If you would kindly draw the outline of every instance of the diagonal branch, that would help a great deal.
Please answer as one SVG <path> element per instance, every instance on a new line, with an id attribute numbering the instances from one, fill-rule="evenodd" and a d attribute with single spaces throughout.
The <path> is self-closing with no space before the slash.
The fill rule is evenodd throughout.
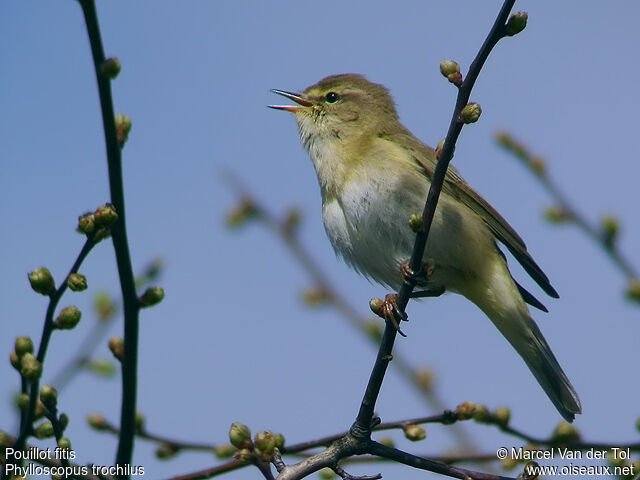
<path id="1" fill-rule="evenodd" d="M 57 289 L 51 293 L 49 303 L 46 311 L 42 334 L 36 358 L 37 361 L 43 364 L 55 325 L 53 317 L 57 306 L 60 300 L 68 287 L 67 280 L 71 274 L 77 273 L 82 263 L 96 244 L 94 235 L 90 235 L 86 240 L 69 272 Z M 35 380 L 28 382 L 23 378 L 23 386 L 22 390 L 25 394 L 28 385 L 30 387 L 29 394 L 29 403 L 26 409 L 22 411 L 20 422 L 20 429 L 18 437 L 14 444 L 14 450 L 23 450 L 26 444 L 27 438 L 32 432 L 32 427 L 35 416 L 35 411 L 39 396 L 39 380 Z M 3 472 L 2 478 L 5 478 L 6 472 Z"/>
<path id="2" fill-rule="evenodd" d="M 105 58 L 94 0 L 79 0 L 85 18 L 96 74 L 105 136 L 111 201 L 118 215 L 118 221 L 112 226 L 112 235 L 122 293 L 124 316 L 124 335 L 125 349 L 122 364 L 122 384 L 121 431 L 116 458 L 116 463 L 120 465 L 131 464 L 135 431 L 136 394 L 137 384 L 137 360 L 139 303 L 137 297 L 126 230 L 124 193 L 122 175 L 121 148 L 117 139 L 113 104 L 109 79 L 101 73 L 101 66 Z"/>
<path id="3" fill-rule="evenodd" d="M 410 269 L 415 272 L 420 271 L 427 241 L 440 193 L 442 189 L 448 166 L 453 156 L 455 145 L 463 126 L 460 116 L 461 111 L 468 103 L 471 91 L 483 66 L 491 51 L 498 41 L 506 35 L 506 22 L 515 0 L 506 0 L 503 5 L 488 35 L 470 67 L 467 76 L 459 87 L 456 103 L 445 141 L 437 163 L 422 215 L 422 225 L 417 234 L 411 258 L 409 264 Z M 391 355 L 397 331 L 393 326 L 387 323 L 384 331 L 379 350 L 359 412 L 351 432 L 359 436 L 364 432 L 369 432 L 375 406 Z M 415 278 L 406 278 L 397 295 L 397 308 L 404 313 L 415 284 Z"/>
<path id="4" fill-rule="evenodd" d="M 511 477 L 507 477 L 496 475 L 472 471 L 464 468 L 452 466 L 433 460 L 414 455 L 376 442 L 371 442 L 369 449 L 371 453 L 380 457 L 389 459 L 417 468 L 438 473 L 455 478 L 479 480 L 512 480 Z"/>

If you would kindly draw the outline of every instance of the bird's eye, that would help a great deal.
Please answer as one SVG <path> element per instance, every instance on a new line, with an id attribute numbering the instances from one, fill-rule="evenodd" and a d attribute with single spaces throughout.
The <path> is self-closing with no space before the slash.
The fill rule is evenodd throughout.
<path id="1" fill-rule="evenodd" d="M 335 92 L 332 91 L 332 92 L 327 93 L 325 97 L 327 102 L 330 103 L 335 103 L 338 101 L 339 97 L 339 95 Z"/>

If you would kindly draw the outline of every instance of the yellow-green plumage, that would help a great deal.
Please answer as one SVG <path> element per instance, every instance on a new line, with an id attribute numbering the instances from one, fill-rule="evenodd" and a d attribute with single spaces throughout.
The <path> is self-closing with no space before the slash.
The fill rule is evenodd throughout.
<path id="1" fill-rule="evenodd" d="M 360 75 L 346 74 L 327 77 L 299 94 L 275 91 L 297 102 L 300 106 L 274 106 L 294 113 L 299 127 L 300 137 L 314 164 L 321 189 L 324 225 L 336 253 L 355 269 L 384 285 L 397 289 L 402 281 L 400 265 L 410 257 L 415 237 L 407 222 L 411 215 L 422 211 L 435 167 L 435 152 L 412 135 L 399 121 L 393 101 L 386 88 L 368 81 Z M 463 295 L 481 308 L 521 356 L 562 416 L 570 422 L 581 409 L 579 399 L 528 311 L 525 301 L 539 308 L 545 308 L 534 297 L 515 283 L 496 244 L 496 240 L 504 244 L 543 290 L 553 297 L 558 297 L 548 279 L 529 254 L 523 241 L 508 223 L 476 192 L 465 182 L 455 169 L 450 166 L 435 214 L 424 257 L 434 269 L 427 283 L 430 288 L 440 288 Z"/>

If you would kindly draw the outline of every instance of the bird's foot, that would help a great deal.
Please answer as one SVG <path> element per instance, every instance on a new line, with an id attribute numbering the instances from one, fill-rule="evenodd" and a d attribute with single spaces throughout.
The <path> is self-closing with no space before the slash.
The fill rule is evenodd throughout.
<path id="1" fill-rule="evenodd" d="M 374 313 L 384 319 L 387 323 L 392 325 L 395 330 L 402 336 L 407 337 L 401 329 L 399 325 L 401 321 L 408 321 L 408 317 L 407 314 L 399 309 L 397 303 L 397 294 L 387 294 L 384 300 L 375 298 L 370 301 L 370 307 Z"/>
<path id="2" fill-rule="evenodd" d="M 435 286 L 429 285 L 431 277 L 435 269 L 433 260 L 428 260 L 423 262 L 419 270 L 414 272 L 407 261 L 401 264 L 400 269 L 403 279 L 407 282 L 424 288 L 411 293 L 410 298 L 436 297 L 441 295 L 445 292 L 445 288 L 442 286 Z"/>
<path id="3" fill-rule="evenodd" d="M 423 285 L 428 284 L 430 276 L 433 274 L 434 270 L 433 262 L 429 260 L 423 262 L 418 271 L 415 271 L 411 268 L 408 261 L 403 262 L 400 267 L 400 271 L 402 276 L 405 281 L 413 284 L 414 285 Z"/>

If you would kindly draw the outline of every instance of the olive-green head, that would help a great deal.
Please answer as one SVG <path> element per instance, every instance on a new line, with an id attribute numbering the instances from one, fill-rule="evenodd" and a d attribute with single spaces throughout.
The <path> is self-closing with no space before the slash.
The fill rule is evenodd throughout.
<path id="1" fill-rule="evenodd" d="M 314 142 L 319 139 L 313 137 L 321 136 L 324 140 L 355 141 L 362 136 L 384 131 L 399 122 L 394 103 L 388 91 L 384 86 L 370 82 L 358 74 L 340 74 L 327 77 L 306 89 L 300 94 L 277 90 L 271 90 L 292 100 L 299 105 L 273 105 L 269 107 L 294 113 L 299 126 L 302 139 L 307 147 L 309 142 Z"/>

